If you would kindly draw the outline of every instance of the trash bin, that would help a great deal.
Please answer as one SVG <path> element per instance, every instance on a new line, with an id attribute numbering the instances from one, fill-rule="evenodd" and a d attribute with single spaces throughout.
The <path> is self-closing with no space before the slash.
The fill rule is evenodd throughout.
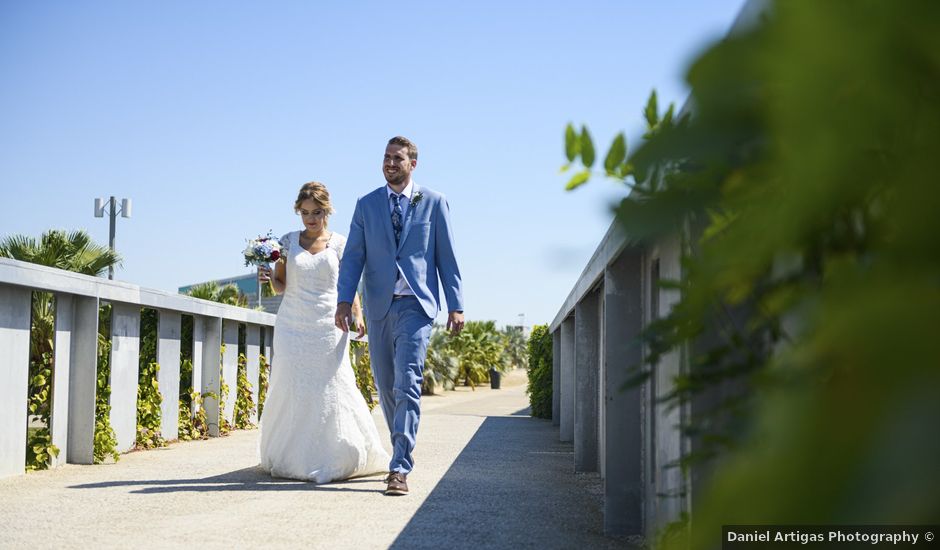
<path id="1" fill-rule="evenodd" d="M 490 381 L 491 389 L 500 389 L 501 377 L 501 373 L 494 368 L 489 368 Z"/>

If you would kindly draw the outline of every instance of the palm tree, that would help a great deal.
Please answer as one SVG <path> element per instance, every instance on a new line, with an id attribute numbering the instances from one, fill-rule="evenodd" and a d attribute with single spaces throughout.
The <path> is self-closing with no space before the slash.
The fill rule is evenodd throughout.
<path id="1" fill-rule="evenodd" d="M 48 292 L 34 292 L 32 299 L 32 322 L 29 369 L 29 411 L 42 427 L 29 429 L 27 441 L 27 470 L 46 469 L 52 457 L 57 455 L 58 449 L 52 444 L 49 423 L 51 412 L 49 397 L 51 393 L 54 373 L 53 357 L 54 305 L 53 294 Z M 38 240 L 32 237 L 18 234 L 5 237 L 0 242 L 0 256 L 84 274 L 98 276 L 103 275 L 112 266 L 120 263 L 121 258 L 115 251 L 95 243 L 87 232 L 81 230 L 77 231 L 50 230 L 43 233 Z"/>
<path id="2" fill-rule="evenodd" d="M 104 274 L 111 266 L 120 265 L 121 258 L 118 253 L 93 241 L 88 233 L 82 230 L 67 232 L 60 230 L 50 230 L 43 233 L 38 241 L 33 237 L 17 234 L 0 239 L 0 257 L 4 257 L 38 264 L 84 274 L 99 276 Z"/>
<path id="3" fill-rule="evenodd" d="M 459 373 L 459 360 L 449 345 L 449 337 L 446 331 L 439 326 L 435 326 L 429 341 L 424 368 L 422 386 L 422 393 L 426 395 L 434 395 L 437 387 L 441 386 L 445 390 L 452 390 Z"/>
<path id="4" fill-rule="evenodd" d="M 192 297 L 240 307 L 247 307 L 247 297 L 239 291 L 238 287 L 231 283 L 222 286 L 213 281 L 192 286 L 186 293 Z"/>
<path id="5" fill-rule="evenodd" d="M 463 378 L 464 384 L 472 387 L 489 379 L 489 369 L 493 368 L 499 371 L 504 371 L 508 365 L 508 359 L 505 354 L 501 337 L 493 321 L 471 321 L 466 323 L 463 330 L 452 342 L 452 346 L 456 350 L 460 365 L 458 379 Z"/>
<path id="6" fill-rule="evenodd" d="M 522 327 L 506 326 L 501 332 L 502 339 L 509 368 L 527 368 L 528 362 L 527 340 L 523 332 Z"/>

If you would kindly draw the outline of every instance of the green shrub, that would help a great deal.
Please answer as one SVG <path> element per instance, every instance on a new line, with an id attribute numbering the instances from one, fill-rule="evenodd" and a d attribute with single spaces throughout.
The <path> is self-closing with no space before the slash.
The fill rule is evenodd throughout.
<path id="1" fill-rule="evenodd" d="M 156 361 L 157 357 L 158 313 L 155 309 L 143 308 L 141 312 L 140 323 L 140 339 L 139 372 L 137 400 L 137 431 L 135 444 L 137 449 L 147 449 L 167 446 L 161 432 L 162 411 L 161 413 L 162 396 L 159 390 L 158 379 L 159 365 Z"/>
<path id="2" fill-rule="evenodd" d="M 137 407 L 137 424 L 136 447 L 140 449 L 163 447 L 167 444 L 161 433 L 161 411 L 162 397 L 159 391 L 158 380 L 159 364 L 155 362 L 147 362 L 145 366 L 140 369 L 139 376 Z"/>
<path id="3" fill-rule="evenodd" d="M 350 353 L 351 365 L 355 373 L 357 385 L 370 410 L 374 408 L 377 403 L 374 397 L 376 389 L 371 369 L 370 357 L 368 351 L 368 344 L 363 342 L 354 341 L 350 343 Z"/>
<path id="4" fill-rule="evenodd" d="M 234 426 L 237 429 L 253 429 L 255 426 L 250 417 L 255 412 L 255 406 L 252 394 L 252 386 L 247 376 L 247 357 L 240 353 L 238 357 L 236 395 Z"/>
<path id="5" fill-rule="evenodd" d="M 117 451 L 117 444 L 116 435 L 110 423 L 110 375 L 111 367 L 110 362 L 111 342 L 110 337 L 111 315 L 111 304 L 104 304 L 99 309 L 99 323 L 97 369 L 97 381 L 94 442 L 93 447 L 93 460 L 95 464 L 101 463 L 109 456 L 116 462 L 121 457 Z"/>
<path id="6" fill-rule="evenodd" d="M 528 341 L 528 381 L 527 392 L 529 396 L 533 417 L 550 419 L 552 415 L 553 352 L 552 345 L 552 336 L 548 331 L 548 325 L 539 325 L 534 327 Z"/>
<path id="7" fill-rule="evenodd" d="M 260 355 L 259 360 L 259 381 L 258 404 L 258 417 L 260 421 L 269 386 L 270 366 L 265 355 Z"/>
<path id="8" fill-rule="evenodd" d="M 48 469 L 52 459 L 58 455 L 59 449 L 53 444 L 50 430 L 54 353 L 53 341 L 54 323 L 54 298 L 52 293 L 44 292 L 32 292 L 32 314 L 30 342 L 28 401 L 28 414 L 32 417 L 36 417 L 41 425 L 29 427 L 27 432 L 26 453 L 26 471 Z"/>

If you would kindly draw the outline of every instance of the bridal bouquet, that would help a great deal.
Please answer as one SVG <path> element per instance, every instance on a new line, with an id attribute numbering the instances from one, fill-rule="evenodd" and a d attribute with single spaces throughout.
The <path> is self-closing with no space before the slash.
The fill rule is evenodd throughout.
<path id="1" fill-rule="evenodd" d="M 248 239 L 248 245 L 243 252 L 245 262 L 245 266 L 253 265 L 258 266 L 266 265 L 279 260 L 281 256 L 282 245 L 273 235 L 269 230 L 267 235 L 258 237 L 255 239 Z"/>

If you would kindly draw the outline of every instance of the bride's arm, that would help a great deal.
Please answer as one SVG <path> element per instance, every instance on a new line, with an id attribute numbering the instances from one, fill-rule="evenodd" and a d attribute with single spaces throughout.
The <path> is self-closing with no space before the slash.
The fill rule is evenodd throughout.
<path id="1" fill-rule="evenodd" d="M 274 275 L 272 281 L 273 286 L 276 294 L 282 294 L 286 289 L 286 261 L 279 261 L 275 263 Z"/>
<path id="2" fill-rule="evenodd" d="M 354 297 L 352 307 L 352 313 L 354 321 L 360 333 L 362 333 L 364 325 L 361 306 L 359 297 L 358 292 Z"/>
<path id="3" fill-rule="evenodd" d="M 270 269 L 263 267 L 258 267 L 259 279 L 262 284 L 269 280 L 272 284 L 275 294 L 282 294 L 286 288 L 286 264 L 282 261 L 275 261 L 273 273 Z"/>

